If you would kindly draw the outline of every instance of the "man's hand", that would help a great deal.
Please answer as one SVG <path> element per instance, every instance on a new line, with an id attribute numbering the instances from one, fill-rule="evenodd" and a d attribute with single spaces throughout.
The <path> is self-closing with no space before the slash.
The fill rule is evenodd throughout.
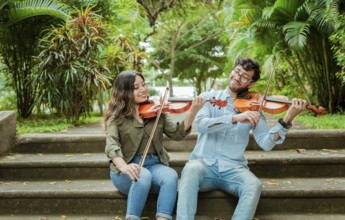
<path id="1" fill-rule="evenodd" d="M 289 108 L 283 120 L 287 123 L 290 122 L 299 114 L 304 110 L 306 109 L 307 103 L 306 101 L 302 99 L 298 99 L 294 98 L 293 100 L 292 98 L 292 104 Z"/>
<path id="2" fill-rule="evenodd" d="M 255 128 L 257 124 L 258 124 L 260 116 L 259 112 L 255 111 L 245 111 L 245 112 L 235 115 L 232 116 L 232 123 L 242 122 L 245 123 L 251 123 Z"/>

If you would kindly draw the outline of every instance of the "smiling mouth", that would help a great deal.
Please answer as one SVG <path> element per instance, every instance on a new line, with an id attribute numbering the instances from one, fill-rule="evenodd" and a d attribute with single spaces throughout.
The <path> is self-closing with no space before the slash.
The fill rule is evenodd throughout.
<path id="1" fill-rule="evenodd" d="M 241 84 L 238 80 L 234 79 L 232 79 L 230 80 L 236 83 L 236 84 L 241 85 Z"/>

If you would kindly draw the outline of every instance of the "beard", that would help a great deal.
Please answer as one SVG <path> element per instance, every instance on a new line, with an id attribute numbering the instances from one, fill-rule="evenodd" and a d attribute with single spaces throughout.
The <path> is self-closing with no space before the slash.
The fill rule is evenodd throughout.
<path id="1" fill-rule="evenodd" d="M 229 79 L 229 84 L 228 88 L 232 93 L 236 93 L 236 96 L 239 97 L 244 97 L 248 92 L 248 86 L 241 86 L 241 84 L 237 81 L 234 79 Z"/>
<path id="2" fill-rule="evenodd" d="M 229 80 L 229 84 L 228 82 L 229 86 L 228 87 L 231 92 L 236 93 L 243 91 L 244 89 L 248 89 L 247 88 L 246 86 L 245 88 L 241 86 L 241 85 L 236 79 L 230 78 Z"/>

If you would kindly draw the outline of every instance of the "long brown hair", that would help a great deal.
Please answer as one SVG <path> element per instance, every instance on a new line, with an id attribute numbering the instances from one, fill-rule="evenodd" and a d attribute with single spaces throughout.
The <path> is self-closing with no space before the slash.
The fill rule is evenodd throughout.
<path id="1" fill-rule="evenodd" d="M 130 70 L 128 71 L 124 71 L 119 74 L 116 78 L 113 84 L 112 90 L 111 97 L 105 116 L 104 121 L 104 127 L 106 131 L 108 125 L 113 121 L 117 124 L 121 124 L 126 117 L 132 117 L 135 115 L 136 111 L 134 104 L 134 85 L 136 76 L 140 76 L 145 82 L 143 75 L 138 72 L 134 70 Z"/>

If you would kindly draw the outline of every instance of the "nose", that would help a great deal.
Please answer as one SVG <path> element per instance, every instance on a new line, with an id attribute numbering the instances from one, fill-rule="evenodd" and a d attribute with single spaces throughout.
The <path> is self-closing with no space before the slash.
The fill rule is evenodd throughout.
<path id="1" fill-rule="evenodd" d="M 147 91 L 148 88 L 145 86 L 141 86 L 140 89 L 141 92 L 143 92 Z"/>
<path id="2" fill-rule="evenodd" d="M 235 77 L 239 79 L 240 77 L 241 79 L 241 75 L 239 73 L 235 72 L 233 73 L 233 77 Z"/>

